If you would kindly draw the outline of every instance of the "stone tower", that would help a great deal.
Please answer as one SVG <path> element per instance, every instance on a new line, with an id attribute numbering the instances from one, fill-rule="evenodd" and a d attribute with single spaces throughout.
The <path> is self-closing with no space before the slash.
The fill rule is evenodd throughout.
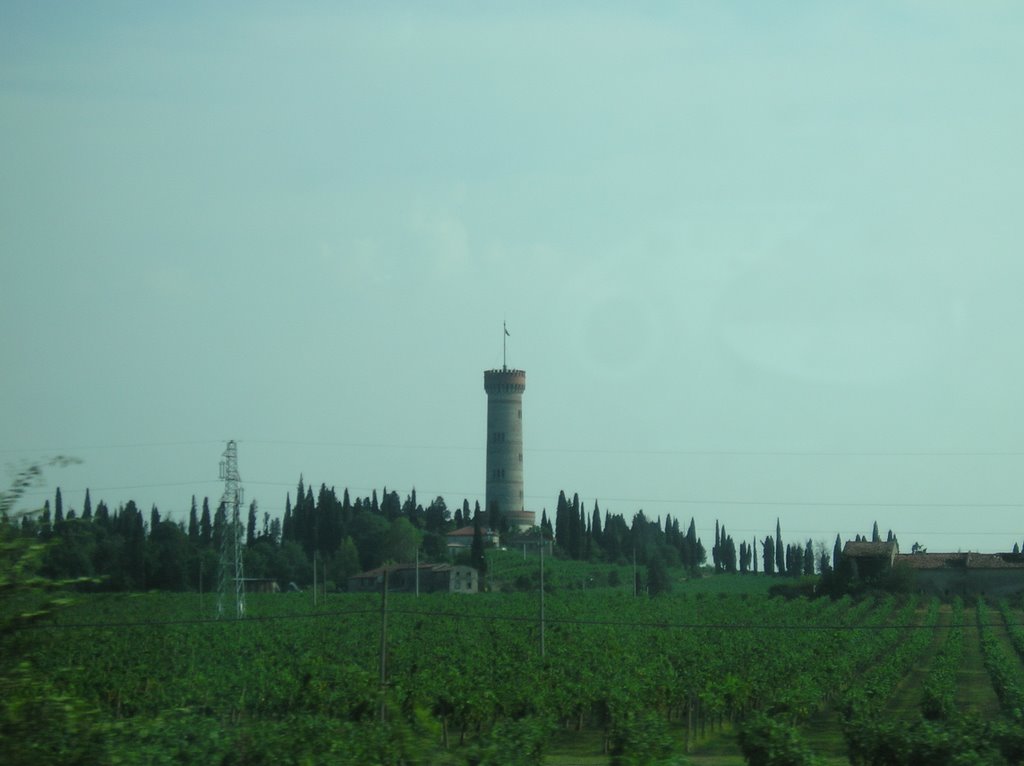
<path id="1" fill-rule="evenodd" d="M 506 517 L 512 527 L 522 530 L 533 526 L 535 514 L 524 509 L 523 435 L 522 424 L 522 398 L 526 385 L 526 372 L 504 367 L 500 369 L 487 370 L 484 374 L 484 385 L 488 400 L 487 423 L 486 482 L 486 511 L 495 504 Z"/>

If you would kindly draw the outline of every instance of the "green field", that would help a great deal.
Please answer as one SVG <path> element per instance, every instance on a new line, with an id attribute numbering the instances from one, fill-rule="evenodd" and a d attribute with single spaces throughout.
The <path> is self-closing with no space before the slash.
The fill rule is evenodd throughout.
<path id="1" fill-rule="evenodd" d="M 639 763 L 744 764 L 735 733 L 761 715 L 803 742 L 820 764 L 848 764 L 844 717 L 862 739 L 903 735 L 885 728 L 896 721 L 908 732 L 920 721 L 925 688 L 951 699 L 957 714 L 934 725 L 955 729 L 965 714 L 1005 728 L 1004 738 L 1020 735 L 1017 718 L 1024 672 L 1013 635 L 1021 610 L 994 605 L 954 607 L 923 599 L 815 600 L 769 598 L 764 591 L 772 578 L 721 576 L 674 582 L 670 595 L 633 598 L 630 580 L 619 575 L 619 587 L 583 587 L 590 577 L 610 569 L 555 561 L 542 630 L 539 592 L 491 592 L 472 596 L 391 594 L 388 598 L 385 687 L 380 684 L 382 605 L 379 595 L 330 594 L 315 606 L 309 593 L 249 595 L 246 620 L 212 620 L 213 598 L 195 594 L 75 595 L 72 603 L 34 628 L 4 634 L 4 712 L 1 760 L 6 763 L 254 763 L 588 764 Z M 514 553 L 496 556 L 492 572 L 518 576 Z"/>

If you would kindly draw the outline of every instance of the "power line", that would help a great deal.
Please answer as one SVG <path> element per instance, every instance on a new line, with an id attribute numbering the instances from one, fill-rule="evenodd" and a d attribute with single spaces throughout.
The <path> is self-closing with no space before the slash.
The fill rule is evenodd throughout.
<path id="1" fill-rule="evenodd" d="M 8 448 L 0 449 L 0 453 L 40 453 L 63 452 L 117 449 L 132 449 L 188 446 L 201 446 L 223 443 L 216 440 L 204 440 L 200 441 L 154 442 L 96 445 L 82 445 L 70 447 L 55 447 L 41 448 L 37 447 L 27 448 Z"/>
<path id="2" fill-rule="evenodd" d="M 1024 457 L 1024 450 L 885 450 L 713 449 L 706 448 L 648 449 L 551 447 L 529 447 L 527 453 L 634 455 L 754 457 Z M 257 439 L 239 439 L 238 444 L 255 445 L 294 446 L 353 449 L 387 449 L 485 452 L 485 446 L 469 445 L 380 442 L 357 442 Z M 107 444 L 41 448 L 3 448 L 0 452 L 5 454 L 22 453 L 70 452 L 74 451 L 199 446 L 222 443 L 216 440 L 197 440 L 191 441 Z"/>

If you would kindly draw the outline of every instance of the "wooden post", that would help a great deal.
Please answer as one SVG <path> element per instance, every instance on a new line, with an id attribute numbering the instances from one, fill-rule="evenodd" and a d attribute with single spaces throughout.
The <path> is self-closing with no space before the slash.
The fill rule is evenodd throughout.
<path id="1" fill-rule="evenodd" d="M 385 565 L 382 582 L 381 623 L 380 652 L 379 664 L 380 670 L 380 720 L 383 724 L 386 720 L 386 696 L 387 674 L 386 666 L 387 658 L 387 605 L 388 583 L 388 569 Z"/>
<path id="2" fill-rule="evenodd" d="M 545 598 L 544 575 L 544 545 L 542 540 L 540 559 L 540 650 L 542 661 L 545 657 Z"/>

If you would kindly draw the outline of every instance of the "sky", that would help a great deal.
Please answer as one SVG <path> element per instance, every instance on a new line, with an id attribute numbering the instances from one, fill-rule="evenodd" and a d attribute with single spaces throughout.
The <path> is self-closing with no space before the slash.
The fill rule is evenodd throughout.
<path id="1" fill-rule="evenodd" d="M 82 462 L 48 469 L 20 507 L 38 507 L 61 486 L 65 508 L 81 509 L 85 488 L 112 507 L 128 501 L 184 520 L 192 496 L 220 498 L 219 463 L 227 441 L 235 439 L 246 501 L 279 516 L 300 478 L 362 496 L 384 488 L 456 505 L 483 500 L 486 416 L 483 370 L 502 365 L 502 325 L 508 322 L 508 364 L 528 372 L 523 405 L 526 507 L 553 512 L 560 489 L 610 513 L 693 519 L 709 549 L 716 519 L 740 542 L 773 533 L 778 518 L 787 543 L 893 530 L 904 549 L 999 551 L 1024 538 L 1022 399 L 1024 104 L 1024 7 L 1010 2 L 564 3 L 0 3 L 0 479 L 59 454 Z"/>

